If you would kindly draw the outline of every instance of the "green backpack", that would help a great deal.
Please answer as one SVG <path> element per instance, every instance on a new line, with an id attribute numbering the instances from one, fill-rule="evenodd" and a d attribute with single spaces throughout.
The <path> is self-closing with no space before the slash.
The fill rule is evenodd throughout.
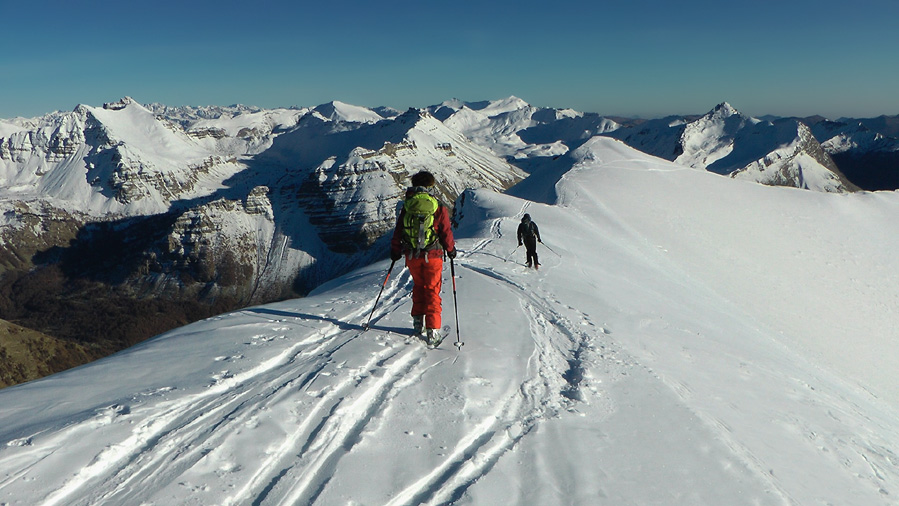
<path id="1" fill-rule="evenodd" d="M 403 222 L 403 241 L 417 253 L 423 250 L 432 249 L 436 243 L 437 235 L 434 226 L 434 214 L 439 206 L 438 201 L 430 195 L 422 192 L 405 199 L 403 207 L 405 211 Z"/>

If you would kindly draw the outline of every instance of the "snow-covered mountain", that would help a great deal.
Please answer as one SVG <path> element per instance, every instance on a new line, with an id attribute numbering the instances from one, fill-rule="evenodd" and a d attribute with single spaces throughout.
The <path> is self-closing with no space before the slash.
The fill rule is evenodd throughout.
<path id="1" fill-rule="evenodd" d="M 192 108 L 142 104 L 127 98 L 99 107 L 80 105 L 75 110 L 30 120 L 6 121 L 0 129 L 0 206 L 3 214 L 0 257 L 4 262 L 2 316 L 77 340 L 109 339 L 131 345 L 147 333 L 109 322 L 117 336 L 83 335 L 68 322 L 90 320 L 71 313 L 94 312 L 92 304 L 73 305 L 66 301 L 105 299 L 114 308 L 131 308 L 133 298 L 161 298 L 186 308 L 184 318 L 207 316 L 225 310 L 302 293 L 341 273 L 384 255 L 386 247 L 374 245 L 395 222 L 395 208 L 412 172 L 427 168 L 439 176 L 443 201 L 450 203 L 466 188 L 486 188 L 501 192 L 526 175 L 499 157 L 442 124 L 425 111 L 411 110 L 401 114 L 382 108 L 380 112 L 335 101 L 318 107 L 268 110 L 242 106 Z M 60 308 L 50 316 L 28 301 L 45 298 L 44 307 Z M 120 319 L 117 309 L 97 318 Z M 148 319 L 159 311 L 147 304 Z M 138 330 L 154 327 L 135 323 Z"/>
<path id="2" fill-rule="evenodd" d="M 371 109 L 335 101 L 323 105 L 268 110 L 249 106 L 172 107 L 160 104 L 143 105 L 128 97 L 99 107 L 80 105 L 71 111 L 30 119 L 0 120 L 0 262 L 0 316 L 62 337 L 83 339 L 70 312 L 92 314 L 94 304 L 72 304 L 76 300 L 104 300 L 111 321 L 143 311 L 132 306 L 136 299 L 165 300 L 172 304 L 162 309 L 146 306 L 152 318 L 177 306 L 184 313 L 173 325 L 238 307 L 302 294 L 339 274 L 383 256 L 385 236 L 394 223 L 396 206 L 411 173 L 424 168 L 437 174 L 442 198 L 447 205 L 468 187 L 502 191 L 533 175 L 517 187 L 516 194 L 543 203 L 557 198 L 554 182 L 577 163 L 571 155 L 597 134 L 621 139 L 637 149 L 693 168 L 769 184 L 839 192 L 853 189 L 825 151 L 837 154 L 839 144 L 858 143 L 858 135 L 831 136 L 822 149 L 803 122 L 790 119 L 767 121 L 746 117 L 724 102 L 704 116 L 639 121 L 561 109 L 535 107 L 515 96 L 500 100 L 479 102 L 448 101 L 436 106 L 402 112 L 387 108 Z M 148 325 L 111 326 L 127 344 L 152 334 Z M 881 149 L 872 147 L 871 156 L 889 151 L 887 139 Z"/>
<path id="3" fill-rule="evenodd" d="M 617 129 L 620 125 L 595 113 L 582 113 L 568 109 L 558 109 L 534 107 L 517 97 L 513 96 L 503 100 L 487 102 L 469 103 L 453 100 L 431 108 L 433 114 L 450 127 L 464 134 L 470 139 L 500 155 L 520 161 L 534 157 L 555 157 L 571 149 L 571 140 L 583 141 L 595 135 Z"/>
<path id="4" fill-rule="evenodd" d="M 444 272 L 444 319 L 452 327 L 442 348 L 430 351 L 408 336 L 411 279 L 399 265 L 384 282 L 389 262 L 381 261 L 328 282 L 304 298 L 230 312 L 181 328 L 87 366 L 0 391 L 0 502 L 11 505 L 164 504 L 492 504 L 889 505 L 899 493 L 899 377 L 896 372 L 899 289 L 899 192 L 834 194 L 770 187 L 722 177 L 644 154 L 614 139 L 598 135 L 563 156 L 571 168 L 559 179 L 551 171 L 531 175 L 532 186 L 555 186 L 557 198 L 545 204 L 487 190 L 464 191 L 456 203 L 458 248 L 454 281 Z M 541 228 L 540 271 L 525 269 L 514 235 L 522 213 L 529 213 Z M 362 330 L 382 283 L 385 289 L 368 331 Z"/>
<path id="5" fill-rule="evenodd" d="M 184 116 L 162 117 L 127 97 L 121 101 L 99 107 L 79 106 L 70 113 L 55 113 L 43 118 L 32 128 L 21 128 L 0 140 L 0 197 L 5 201 L 46 201 L 68 211 L 79 211 L 95 216 L 128 216 L 156 214 L 168 211 L 175 201 L 207 195 L 224 180 L 242 169 L 236 158 L 264 151 L 274 129 L 294 126 L 304 110 L 279 110 L 219 115 L 212 125 L 208 119 L 198 119 L 185 128 L 176 122 Z"/>
<path id="6" fill-rule="evenodd" d="M 433 111 L 444 118 L 446 124 L 464 133 L 473 140 L 530 168 L 574 149 L 595 135 L 607 135 L 621 140 L 641 151 L 691 167 L 769 185 L 788 186 L 828 192 L 854 191 L 859 188 L 846 178 L 806 125 L 795 119 L 764 121 L 743 115 L 727 103 L 720 104 L 707 114 L 699 117 L 671 117 L 646 121 L 630 121 L 624 125 L 596 114 L 586 114 L 573 111 L 536 108 L 514 97 L 507 100 L 469 105 L 458 101 L 446 102 Z"/>
<path id="7" fill-rule="evenodd" d="M 842 171 L 860 186 L 869 190 L 899 189 L 899 138 L 884 133 L 867 126 L 860 121 L 830 121 L 822 120 L 811 125 L 812 131 L 833 160 L 840 166 Z M 882 122 L 875 122 L 883 131 L 892 133 L 894 130 Z"/>
<path id="8" fill-rule="evenodd" d="M 334 101 L 319 106 L 313 109 L 330 121 L 358 123 L 374 123 L 386 119 L 376 112 L 370 109 L 338 101 Z"/>
<path id="9" fill-rule="evenodd" d="M 805 124 L 794 120 L 783 120 L 771 123 L 759 121 L 742 115 L 725 103 L 707 115 L 686 125 L 681 140 L 684 152 L 674 160 L 686 165 L 774 186 L 786 186 L 829 192 L 855 191 L 859 189 L 845 178 Z"/>
<path id="10" fill-rule="evenodd" d="M 695 168 L 775 186 L 788 186 L 828 192 L 842 192 L 858 190 L 856 186 L 849 181 L 821 147 L 807 126 L 797 120 L 763 121 L 743 115 L 727 103 L 722 103 L 705 115 L 692 121 L 670 118 L 612 132 L 610 135 L 638 148 L 643 147 L 646 152 Z"/>

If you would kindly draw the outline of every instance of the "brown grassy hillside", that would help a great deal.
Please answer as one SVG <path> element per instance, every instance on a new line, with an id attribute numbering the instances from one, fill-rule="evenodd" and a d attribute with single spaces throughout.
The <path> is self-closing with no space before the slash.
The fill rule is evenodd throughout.
<path id="1" fill-rule="evenodd" d="M 0 319 L 0 388 L 22 383 L 64 370 L 90 361 L 99 357 L 79 344 L 51 337 L 36 331 L 30 330 Z"/>

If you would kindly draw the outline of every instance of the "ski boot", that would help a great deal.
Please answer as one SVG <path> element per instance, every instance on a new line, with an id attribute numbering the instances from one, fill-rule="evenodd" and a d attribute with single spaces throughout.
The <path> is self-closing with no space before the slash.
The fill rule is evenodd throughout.
<path id="1" fill-rule="evenodd" d="M 425 335 L 425 315 L 414 315 L 413 318 L 413 331 L 415 335 Z"/>
<path id="2" fill-rule="evenodd" d="M 440 329 L 427 329 L 425 337 L 425 341 L 430 348 L 435 348 L 439 346 L 443 340 L 444 337 Z"/>

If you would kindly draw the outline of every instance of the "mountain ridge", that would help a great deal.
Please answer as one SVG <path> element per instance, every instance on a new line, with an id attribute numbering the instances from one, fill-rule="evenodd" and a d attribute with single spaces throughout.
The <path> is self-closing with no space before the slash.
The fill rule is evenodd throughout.
<path id="1" fill-rule="evenodd" d="M 387 108 L 371 109 L 335 101 L 315 107 L 265 109 L 249 106 L 170 107 L 160 104 L 143 105 L 129 97 L 97 107 L 78 105 L 73 111 L 27 120 L 0 121 L 0 207 L 4 216 L 0 236 L 5 248 L 0 290 L 0 317 L 12 317 L 36 330 L 67 329 L 66 339 L 86 339 L 62 321 L 50 325 L 26 307 L 32 290 L 59 305 L 78 295 L 94 297 L 106 287 L 121 307 L 132 308 L 135 300 L 156 300 L 164 305 L 185 304 L 184 315 L 211 316 L 215 311 L 300 295 L 339 274 L 380 258 L 409 174 L 424 168 L 437 174 L 439 198 L 449 205 L 468 187 L 504 191 L 514 186 L 518 195 L 551 202 L 556 187 L 545 179 L 527 181 L 528 176 L 554 174 L 560 178 L 577 162 L 568 155 L 597 135 L 617 138 L 642 151 L 692 167 L 764 183 L 828 191 L 854 191 L 829 156 L 853 156 L 873 145 L 874 153 L 892 153 L 889 137 L 819 122 L 810 133 L 801 121 L 786 119 L 773 122 L 746 117 L 725 101 L 704 115 L 642 121 L 606 118 L 598 114 L 533 106 L 512 95 L 502 100 L 471 102 L 454 99 L 435 106 L 401 112 Z M 104 252 L 111 244 L 121 253 L 119 259 Z M 822 146 L 813 135 L 831 134 Z M 135 342 L 121 335 L 116 346 Z"/>

